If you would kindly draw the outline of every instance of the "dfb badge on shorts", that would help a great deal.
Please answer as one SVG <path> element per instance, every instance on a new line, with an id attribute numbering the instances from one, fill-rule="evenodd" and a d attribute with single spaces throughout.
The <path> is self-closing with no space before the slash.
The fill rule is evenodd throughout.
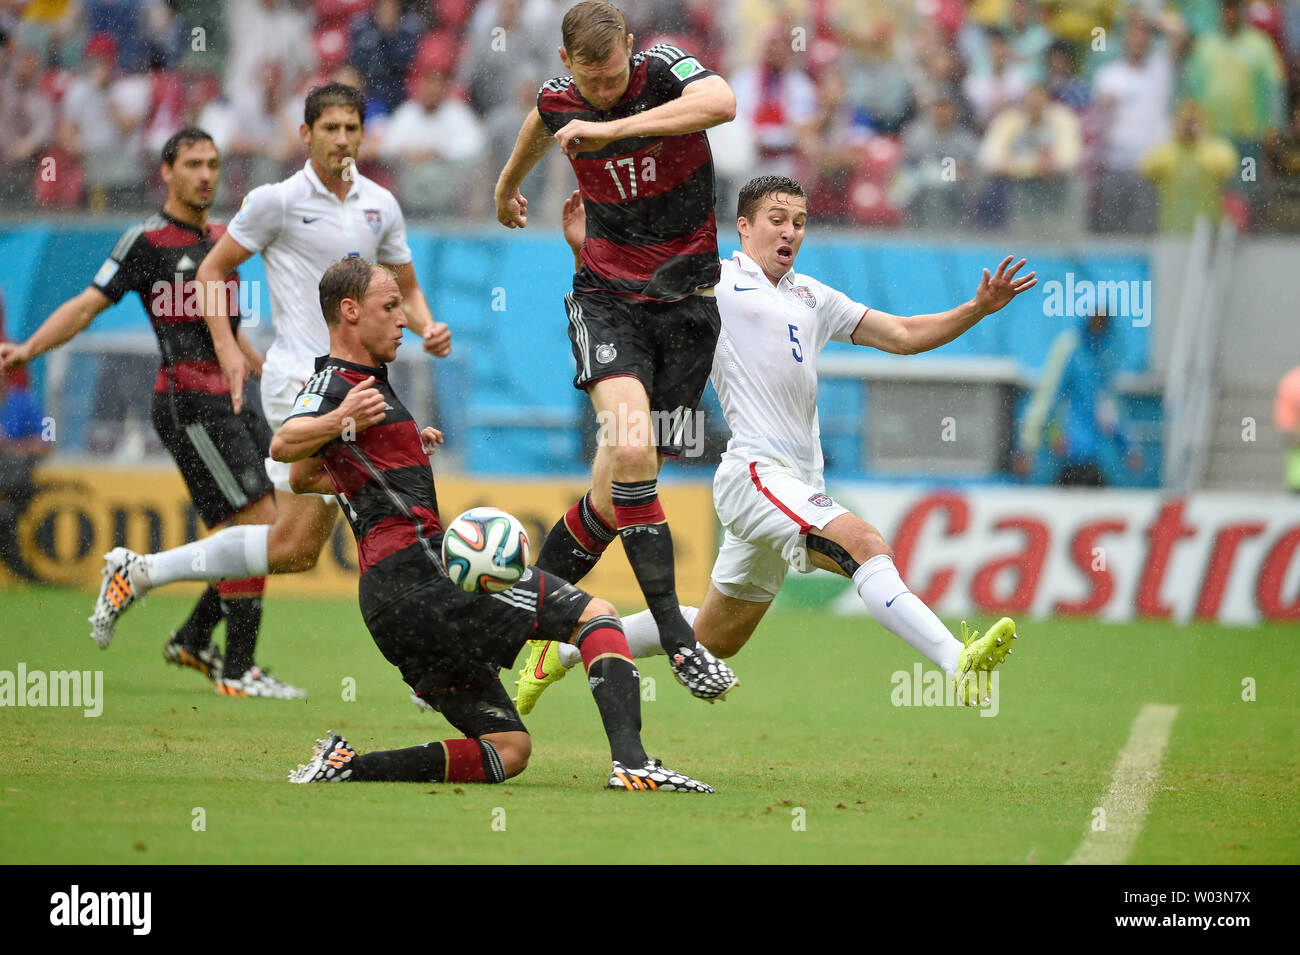
<path id="1" fill-rule="evenodd" d="M 810 308 L 816 308 L 816 300 L 811 290 L 805 286 L 792 287 L 792 293 Z"/>
<path id="2" fill-rule="evenodd" d="M 834 503 L 832 499 L 827 495 L 823 493 L 817 493 L 809 497 L 809 502 L 819 507 L 831 507 Z"/>
<path id="3" fill-rule="evenodd" d="M 596 361 L 601 364 L 606 364 L 614 360 L 617 356 L 617 350 L 613 344 L 602 344 L 597 347 L 595 354 Z"/>

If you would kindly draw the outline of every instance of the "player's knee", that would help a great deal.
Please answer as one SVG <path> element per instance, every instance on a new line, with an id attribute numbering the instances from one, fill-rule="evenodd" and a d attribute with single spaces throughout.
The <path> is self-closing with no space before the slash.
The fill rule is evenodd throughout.
<path id="1" fill-rule="evenodd" d="M 645 480 L 652 478 L 657 474 L 659 465 L 657 448 L 650 444 L 620 443 L 611 447 L 610 452 L 613 481 Z"/>
<path id="2" fill-rule="evenodd" d="M 531 737 L 526 733 L 511 733 L 495 735 L 488 740 L 499 755 L 507 778 L 512 778 L 520 774 L 527 768 L 531 754 Z"/>
<path id="3" fill-rule="evenodd" d="M 599 616 L 617 616 L 616 608 L 609 602 L 601 598 L 593 597 L 584 609 L 579 618 L 579 624 L 584 624 Z"/>
<path id="4" fill-rule="evenodd" d="M 867 526 L 860 536 L 857 548 L 863 556 L 859 558 L 859 563 L 863 563 L 876 556 L 886 556 L 893 560 L 894 552 L 888 543 L 874 527 Z"/>

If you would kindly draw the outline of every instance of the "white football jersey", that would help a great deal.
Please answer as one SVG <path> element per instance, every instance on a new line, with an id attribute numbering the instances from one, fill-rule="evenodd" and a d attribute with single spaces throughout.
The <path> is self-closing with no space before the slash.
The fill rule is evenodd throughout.
<path id="1" fill-rule="evenodd" d="M 867 308 L 811 277 L 790 271 L 774 286 L 755 262 L 743 252 L 723 261 L 716 293 L 722 323 L 711 375 L 731 433 L 726 456 L 746 461 L 766 460 L 791 469 L 804 480 L 814 484 L 821 478 L 823 463 L 816 399 L 819 355 L 830 340 L 849 342 Z"/>
<path id="2" fill-rule="evenodd" d="M 402 212 L 393 194 L 354 170 L 355 178 L 344 201 L 326 189 L 308 160 L 303 169 L 284 181 L 253 188 L 228 228 L 228 234 L 243 248 L 262 255 L 268 281 L 275 338 L 267 353 L 262 388 L 274 391 L 287 381 L 300 386 L 314 374 L 315 357 L 329 353 L 329 335 L 319 306 L 319 281 L 330 265 L 351 254 L 388 265 L 403 265 L 412 261 Z"/>

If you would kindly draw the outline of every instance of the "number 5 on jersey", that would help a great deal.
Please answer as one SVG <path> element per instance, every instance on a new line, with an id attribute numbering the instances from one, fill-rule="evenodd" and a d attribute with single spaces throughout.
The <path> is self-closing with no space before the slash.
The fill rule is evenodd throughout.
<path id="1" fill-rule="evenodd" d="M 790 351 L 797 362 L 802 363 L 802 359 L 801 346 L 797 337 L 798 326 L 794 324 L 788 325 L 790 340 L 795 346 Z"/>

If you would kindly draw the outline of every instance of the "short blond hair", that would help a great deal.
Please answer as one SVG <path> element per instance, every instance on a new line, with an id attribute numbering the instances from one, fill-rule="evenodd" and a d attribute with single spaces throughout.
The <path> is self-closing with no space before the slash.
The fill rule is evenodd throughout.
<path id="1" fill-rule="evenodd" d="M 599 64 L 604 62 L 614 50 L 624 44 L 628 31 L 625 17 L 619 9 L 605 0 L 584 0 L 568 10 L 563 19 L 562 26 L 563 45 L 569 58 L 587 64 Z"/>

